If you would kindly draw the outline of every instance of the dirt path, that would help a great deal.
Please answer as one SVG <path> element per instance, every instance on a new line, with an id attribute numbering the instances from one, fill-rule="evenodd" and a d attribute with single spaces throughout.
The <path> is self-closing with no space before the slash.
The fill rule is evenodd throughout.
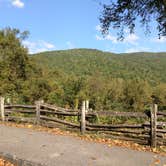
<path id="1" fill-rule="evenodd" d="M 8 127 L 0 124 L 0 152 L 12 155 L 15 157 L 36 163 L 48 166 L 109 166 L 166 166 L 166 158 L 149 152 L 141 152 L 119 147 L 111 147 L 111 148 L 106 145 L 96 143 L 88 142 L 70 136 L 54 135 L 43 132 L 34 131 L 30 129 L 18 128 L 12 127 Z"/>

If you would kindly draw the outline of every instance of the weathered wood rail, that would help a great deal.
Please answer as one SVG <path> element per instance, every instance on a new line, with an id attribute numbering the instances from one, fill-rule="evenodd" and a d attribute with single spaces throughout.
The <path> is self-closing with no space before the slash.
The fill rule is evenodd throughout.
<path id="1" fill-rule="evenodd" d="M 26 122 L 49 127 L 56 127 L 63 126 L 74 129 L 80 130 L 82 134 L 88 132 L 94 132 L 106 137 L 110 137 L 114 139 L 120 139 L 129 141 L 133 141 L 141 144 L 150 145 L 153 147 L 160 145 L 166 145 L 166 111 L 158 111 L 158 108 L 156 104 L 152 104 L 150 111 L 140 112 L 124 112 L 102 111 L 87 111 L 88 107 L 86 106 L 86 102 L 83 102 L 82 109 L 80 110 L 75 110 L 62 108 L 52 105 L 47 104 L 40 101 L 36 102 L 35 105 L 4 105 L 4 98 L 0 96 L 0 106 L 1 120 L 5 121 Z M 146 119 L 146 122 L 139 124 L 110 124 L 90 123 L 89 120 L 91 118 L 102 117 L 106 117 L 104 116 L 111 117 L 138 118 Z M 74 123 L 72 118 L 75 117 Z"/>

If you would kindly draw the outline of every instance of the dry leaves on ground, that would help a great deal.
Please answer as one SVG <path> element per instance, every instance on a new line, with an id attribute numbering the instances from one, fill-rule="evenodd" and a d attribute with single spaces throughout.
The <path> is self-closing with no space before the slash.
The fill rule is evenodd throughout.
<path id="1" fill-rule="evenodd" d="M 93 142 L 106 144 L 110 147 L 114 146 L 118 146 L 128 148 L 133 150 L 142 151 L 147 151 L 156 153 L 161 155 L 166 156 L 166 153 L 164 149 L 166 149 L 166 147 L 164 146 L 162 146 L 159 148 L 158 149 L 150 148 L 150 146 L 146 146 L 140 145 L 136 143 L 128 141 L 118 140 L 116 140 L 108 138 L 101 138 L 94 134 L 89 135 L 91 134 L 80 135 L 79 133 L 67 131 L 62 130 L 58 128 L 49 128 L 40 126 L 36 126 L 31 124 L 19 124 L 6 122 L 5 125 L 10 126 L 21 128 L 29 128 L 33 130 L 41 131 L 46 132 L 57 135 L 61 135 L 72 136 L 89 142 Z"/>
<path id="2" fill-rule="evenodd" d="M 0 166 L 14 166 L 14 165 L 7 161 L 0 158 Z"/>

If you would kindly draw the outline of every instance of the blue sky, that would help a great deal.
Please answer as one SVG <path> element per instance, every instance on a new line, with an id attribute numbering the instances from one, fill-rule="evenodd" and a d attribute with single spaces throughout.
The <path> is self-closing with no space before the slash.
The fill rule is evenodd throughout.
<path id="1" fill-rule="evenodd" d="M 137 26 L 135 34 L 129 34 L 127 29 L 125 30 L 126 34 L 126 39 L 122 42 L 116 40 L 116 31 L 111 29 L 109 35 L 103 38 L 100 32 L 100 24 L 98 18 L 100 14 L 101 8 L 99 4 L 99 0 L 33 0 L 0 0 L 0 27 L 1 29 L 8 26 L 15 28 L 18 28 L 23 31 L 26 30 L 30 31 L 30 35 L 28 39 L 24 41 L 24 45 L 29 48 L 29 52 L 32 53 L 45 51 L 52 50 L 56 50 L 78 48 L 90 48 L 119 53 L 122 52 L 134 52 L 143 51 L 162 52 L 166 52 L 166 38 L 161 38 L 160 41 L 157 37 L 157 32 L 155 28 L 156 25 L 155 22 L 151 25 L 152 33 L 147 36 L 144 35 L 143 28 Z"/>

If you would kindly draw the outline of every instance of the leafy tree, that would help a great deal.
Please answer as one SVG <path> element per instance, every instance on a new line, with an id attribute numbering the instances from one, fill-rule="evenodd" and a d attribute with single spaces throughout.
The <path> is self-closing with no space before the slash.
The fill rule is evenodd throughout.
<path id="1" fill-rule="evenodd" d="M 159 37 L 164 36 L 166 36 L 166 1 L 164 0 L 115 0 L 111 0 L 110 4 L 104 4 L 103 7 L 103 11 L 100 17 L 100 21 L 102 25 L 102 33 L 105 34 L 109 32 L 109 27 L 113 27 L 119 30 L 118 35 L 120 40 L 124 38 L 124 28 L 126 27 L 130 29 L 130 33 L 133 33 L 135 28 L 136 22 L 138 19 L 141 24 L 142 25 L 146 27 L 146 32 L 150 32 L 150 30 L 149 23 L 154 20 L 157 22 L 157 26 L 158 32 Z"/>
<path id="2" fill-rule="evenodd" d="M 84 86 L 84 83 L 83 78 L 80 77 L 78 78 L 70 76 L 63 84 L 64 96 L 63 95 L 64 102 L 68 105 L 73 108 L 78 107 L 74 104 L 76 104 L 76 100 L 79 100 L 81 98 L 81 94 L 80 93 Z"/>
<path id="3" fill-rule="evenodd" d="M 27 31 L 21 32 L 17 29 L 6 28 L 1 30 L 0 31 L 0 85 L 1 83 L 0 91 L 0 95 L 8 96 L 8 97 L 12 98 L 13 103 L 14 102 L 31 102 L 35 100 L 39 100 L 41 98 L 45 99 L 50 89 L 48 84 L 47 81 L 42 79 L 42 71 L 38 68 L 36 66 L 29 58 L 28 54 L 28 50 L 22 44 L 22 40 L 23 40 L 27 37 L 28 33 Z"/>
<path id="4" fill-rule="evenodd" d="M 102 110 L 104 106 L 104 102 L 106 94 L 107 87 L 106 86 L 106 80 L 104 80 L 104 79 L 100 73 L 96 72 L 95 72 L 92 76 L 88 78 L 86 87 L 85 91 L 85 95 L 90 101 L 90 107 L 95 110 Z"/>
<path id="5" fill-rule="evenodd" d="M 106 93 L 104 102 L 103 106 L 104 104 L 104 109 L 108 110 L 108 109 L 120 111 L 121 110 L 123 110 L 122 107 L 123 90 L 123 89 L 125 81 L 122 79 L 118 78 L 114 79 L 116 78 L 108 80 L 106 82 Z"/>
<path id="6" fill-rule="evenodd" d="M 123 99 L 124 107 L 128 109 L 130 109 L 136 111 L 144 111 L 146 105 L 150 105 L 148 104 L 152 103 L 151 98 L 152 92 L 150 87 L 148 83 L 145 81 L 137 79 L 132 79 L 134 80 L 127 80 L 125 84 L 124 83 L 123 95 Z"/>
<path id="7" fill-rule="evenodd" d="M 22 87 L 22 93 L 19 95 L 22 97 L 22 101 L 24 102 L 28 102 L 33 103 L 35 101 L 42 99 L 47 100 L 47 98 L 50 92 L 51 92 L 51 88 L 47 82 L 48 81 L 41 78 L 37 78 L 33 77 L 32 78 L 23 82 Z"/>
<path id="8" fill-rule="evenodd" d="M 2 82 L 4 87 L 2 88 L 3 90 L 3 92 L 1 90 L 1 93 L 6 93 L 5 92 L 9 93 L 13 91 L 18 92 L 20 91 L 20 86 L 22 81 L 27 79 L 27 71 L 26 71 L 28 67 L 27 67 L 29 63 L 28 58 L 28 54 L 27 49 L 22 46 L 21 41 L 27 37 L 27 32 L 22 32 L 22 33 L 18 30 L 16 29 L 6 28 L 2 30 L 0 30 L 0 74 L 0 79 Z"/>
<path id="9" fill-rule="evenodd" d="M 60 106 L 64 106 L 64 99 L 63 101 L 64 93 L 64 89 L 63 89 L 61 84 L 60 86 L 60 83 L 56 81 L 52 81 L 49 85 L 50 85 L 51 91 L 48 95 L 48 98 L 47 99 L 50 104 L 56 104 Z"/>
<path id="10" fill-rule="evenodd" d="M 155 103 L 160 105 L 161 106 L 166 106 L 166 83 L 161 83 L 157 85 L 154 89 L 152 97 L 154 102 Z"/>

